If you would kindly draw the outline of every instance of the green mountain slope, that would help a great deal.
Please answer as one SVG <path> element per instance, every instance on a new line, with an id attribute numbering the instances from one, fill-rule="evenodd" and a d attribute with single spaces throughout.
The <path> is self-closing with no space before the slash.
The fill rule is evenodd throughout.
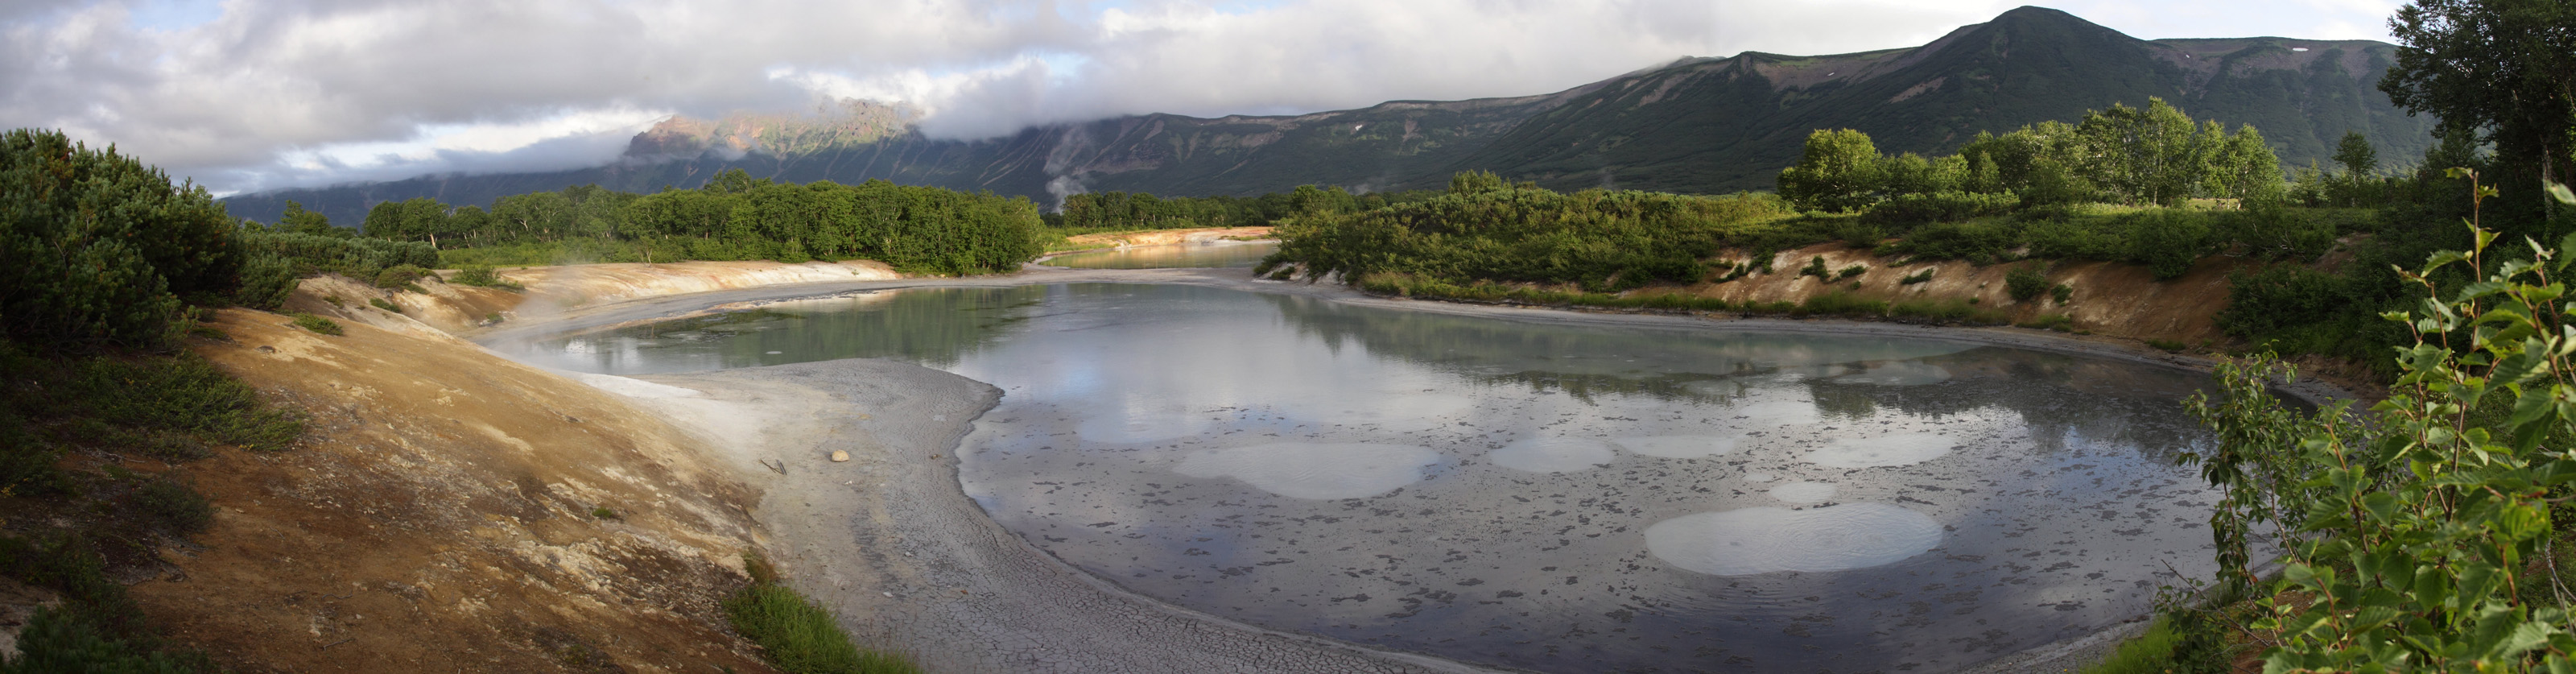
<path id="1" fill-rule="evenodd" d="M 456 205 L 487 204 L 499 196 L 591 183 L 630 192 L 695 186 L 728 167 L 779 180 L 857 182 L 871 179 L 1027 196 L 1047 204 L 1068 191 L 1125 190 L 1171 195 L 1257 194 L 1317 183 L 1372 190 L 1442 186 L 1453 172 L 1480 168 L 1559 189 L 1604 186 L 1701 193 L 1770 188 L 1813 128 L 1855 128 L 1869 133 L 1884 152 L 1944 153 L 1983 131 L 2001 132 L 2046 119 L 2073 121 L 2088 110 L 2160 96 L 2198 118 L 2256 125 L 2291 166 L 2326 157 L 2346 130 L 2362 130 L 2389 159 L 2421 156 L 2432 120 L 2405 116 L 2374 89 L 2395 48 L 2382 42 L 2255 39 L 2139 40 L 2055 10 L 2023 7 L 1920 47 L 1830 56 L 1798 57 L 1748 52 L 1731 58 L 1692 58 L 1548 95 L 1448 102 L 1398 101 L 1360 109 L 1298 115 L 1203 118 L 1157 114 L 1031 128 L 1009 137 L 969 141 L 929 139 L 912 128 L 907 110 L 858 102 L 816 115 L 736 115 L 717 122 L 674 118 L 636 137 L 623 159 L 610 166 L 549 173 L 447 176 L 236 196 L 224 201 L 234 215 L 273 220 L 290 198 L 352 226 L 373 203 L 427 196 Z"/>
<path id="2" fill-rule="evenodd" d="M 1806 134 L 1817 128 L 1851 128 L 1867 132 L 1885 152 L 1947 153 L 1985 130 L 1999 133 L 2042 120 L 2074 121 L 2086 111 L 2119 103 L 2142 107 L 2150 96 L 2161 97 L 2197 118 L 2255 125 L 2292 166 L 2327 157 L 2344 132 L 2358 128 L 2380 145 L 2382 157 L 2417 157 L 2429 143 L 2430 119 L 2407 117 L 2374 88 L 2392 58 L 2393 46 L 2367 41 L 2323 42 L 2271 38 L 2141 41 L 2055 10 L 2023 7 L 1916 48 L 1831 56 L 1797 57 L 1750 53 L 1727 59 L 1692 59 L 1611 83 L 1529 121 L 1456 166 L 1489 169 L 1559 188 L 1614 184 L 1629 188 L 1697 192 L 1769 188 L 1780 169 L 1795 160 Z M 1430 186 L 1441 181 L 1424 175 L 1405 186 Z"/>

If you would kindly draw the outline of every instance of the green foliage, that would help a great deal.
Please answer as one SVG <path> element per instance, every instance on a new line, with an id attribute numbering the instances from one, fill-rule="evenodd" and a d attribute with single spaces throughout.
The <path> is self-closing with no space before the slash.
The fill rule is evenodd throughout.
<path id="1" fill-rule="evenodd" d="M 1933 278 L 1936 268 L 1927 267 L 1919 272 L 1902 277 L 1899 281 L 1900 285 L 1913 285 L 1921 283 L 1928 282 Z"/>
<path id="2" fill-rule="evenodd" d="M 2043 271 L 2037 265 L 2024 265 L 2008 271 L 2005 278 L 2008 295 L 2018 302 L 2034 301 L 2050 291 L 2050 283 Z"/>
<path id="3" fill-rule="evenodd" d="M 1809 276 L 1817 277 L 1821 281 L 1832 281 L 1831 274 L 1822 255 L 1813 256 L 1809 264 L 1799 270 L 1798 276 L 1802 277 Z"/>
<path id="4" fill-rule="evenodd" d="M 1831 279 L 1837 281 L 1853 278 L 1865 273 L 1868 269 L 1867 265 L 1855 264 L 1846 267 L 1838 271 Z"/>
<path id="5" fill-rule="evenodd" d="M 292 265 L 292 275 L 298 277 L 327 272 L 343 274 L 363 282 L 373 282 L 388 269 L 400 267 L 425 268 L 439 264 L 438 250 L 426 243 L 389 241 L 381 239 L 337 237 L 274 231 L 245 233 L 243 243 L 247 249 L 274 255 Z"/>
<path id="6" fill-rule="evenodd" d="M 212 521 L 212 506 L 203 496 L 184 485 L 166 480 L 151 480 L 139 486 L 128 497 L 142 519 L 173 532 L 183 534 L 201 533 Z"/>
<path id="7" fill-rule="evenodd" d="M 452 277 L 447 280 L 451 283 L 479 287 L 494 287 L 517 291 L 524 291 L 523 285 L 500 278 L 492 267 L 487 265 L 477 265 L 462 268 Z"/>
<path id="8" fill-rule="evenodd" d="M 292 315 L 293 319 L 292 324 L 318 334 L 338 336 L 344 334 L 344 329 L 337 323 L 327 318 L 307 313 L 298 312 Z"/>
<path id="9" fill-rule="evenodd" d="M 1818 130 L 1808 136 L 1801 159 L 1797 165 L 1782 171 L 1778 181 L 1778 193 L 1797 209 L 1833 212 L 1857 211 L 1879 201 L 1884 179 L 1882 160 L 1868 135 L 1851 129 Z"/>
<path id="10" fill-rule="evenodd" d="M 2008 214 L 2022 207 L 2021 198 L 2012 192 L 1982 193 L 1954 191 L 1898 194 L 1870 208 L 1863 217 L 1867 221 L 1900 231 L 1935 222 L 1955 222 L 1978 218 Z"/>
<path id="11" fill-rule="evenodd" d="M 217 671 L 202 655 L 167 649 L 144 625 L 144 617 L 122 585 L 104 576 L 104 565 L 87 541 L 74 535 L 34 540 L 17 537 L 0 537 L 0 573 L 22 582 L 58 591 L 64 600 L 61 606 L 40 608 L 17 637 L 18 657 L 0 657 L 0 674 L 50 674 L 58 672 L 112 672 L 118 674 L 169 674 Z"/>
<path id="12" fill-rule="evenodd" d="M 2158 280 L 2175 278 L 2187 273 L 2200 258 L 2210 252 L 2215 242 L 2212 229 L 2205 219 L 2168 211 L 2154 211 L 2139 219 L 2130 230 L 2130 259 L 2148 267 Z"/>
<path id="13" fill-rule="evenodd" d="M 411 264 L 400 264 L 385 268 L 372 277 L 372 284 L 378 288 L 393 289 L 416 288 L 413 282 L 424 277 L 435 278 L 434 274 L 422 266 Z"/>
<path id="14" fill-rule="evenodd" d="M 257 451 L 282 450 L 303 433 L 304 427 L 294 416 L 262 403 L 248 386 L 225 375 L 204 359 L 183 354 L 129 359 L 100 357 L 80 360 L 69 373 L 72 380 L 55 386 L 73 393 L 92 416 L 113 424 L 190 433 L 211 443 L 234 445 Z"/>
<path id="15" fill-rule="evenodd" d="M 1902 300 L 1889 305 L 1886 312 L 1889 317 L 1910 322 L 1971 325 L 2002 325 L 2010 322 L 2002 312 L 1977 306 L 1973 299 L 1965 301 L 1954 298 Z"/>
<path id="16" fill-rule="evenodd" d="M 2530 218 L 2550 202 L 2538 192 L 2548 179 L 2565 180 L 2564 167 L 2573 165 L 2571 124 L 2576 122 L 2576 88 L 2569 83 L 2576 69 L 2576 7 L 2563 2 L 2491 0 L 2416 0 L 2399 8 L 2388 24 L 2400 47 L 2377 87 L 2408 114 L 2431 113 L 2448 133 L 2468 136 L 2469 145 L 2492 145 L 2499 161 L 2487 170 L 2486 182 L 2515 189 L 2515 198 L 2501 204 Z M 2472 165 L 2461 160 L 2425 164 L 2432 169 Z"/>
<path id="17" fill-rule="evenodd" d="M 2576 624 L 2568 611 L 2568 587 L 2542 560 L 2553 534 L 2553 503 L 2570 495 L 2576 463 L 2560 444 L 2576 432 L 2576 369 L 2563 361 L 2576 344 L 2559 326 L 2566 325 L 2565 287 L 2550 277 L 2565 269 L 2576 236 L 2552 248 L 2533 243 L 2529 260 L 2508 258 L 2491 246 L 2500 237 L 2471 221 L 2472 245 L 2464 252 L 2439 252 L 2400 277 L 2417 288 L 2418 309 L 2386 314 L 2411 329 L 2415 343 L 2397 351 L 2398 377 L 2366 421 L 2349 417 L 2340 406 L 2309 417 L 2280 411 L 2264 392 L 2274 367 L 2263 361 L 2220 370 L 2221 400 L 2195 399 L 2193 409 L 2221 435 L 2215 451 L 2201 458 L 2206 476 L 2229 493 L 2214 516 L 2224 582 L 2244 582 L 2243 530 L 2270 522 L 2288 549 L 2277 591 L 2255 601 L 2262 615 L 2253 626 L 2279 634 L 2279 645 L 2264 653 L 2266 670 L 2566 671 L 2576 667 Z M 2452 285 L 2435 280 L 2459 272 L 2475 273 L 2474 282 Z M 2498 194 L 2491 186 L 2470 184 L 2479 201 Z"/>
<path id="18" fill-rule="evenodd" d="M 0 674 L 48 674 L 62 672 L 79 672 L 88 674 L 192 674 L 203 670 L 182 658 L 155 651 L 139 650 L 131 640 L 116 637 L 81 611 L 39 607 L 17 637 L 17 658 L 0 653 Z"/>
<path id="19" fill-rule="evenodd" d="M 298 277 L 294 262 L 273 252 L 256 250 L 249 245 L 246 237 L 236 237 L 236 244 L 245 255 L 240 274 L 240 284 L 231 299 L 234 304 L 252 309 L 273 310 L 282 304 L 297 286 Z"/>
<path id="20" fill-rule="evenodd" d="M 762 648 L 763 656 L 782 671 L 793 674 L 906 674 L 919 672 L 919 668 L 900 656 L 859 649 L 827 610 L 778 581 L 767 565 L 754 561 L 746 566 L 753 570 L 754 582 L 738 595 L 724 602 L 724 609 L 736 631 Z"/>
<path id="21" fill-rule="evenodd" d="M 1504 189 L 1441 195 L 1420 201 L 1347 214 L 1302 216 L 1286 220 L 1275 233 L 1281 238 L 1278 261 L 1300 263 L 1309 279 L 1337 273 L 1348 282 L 1379 272 L 1414 274 L 1440 279 L 1552 284 L 1574 283 L 1591 292 L 1616 292 L 1654 281 L 1695 282 L 1708 272 L 1702 261 L 1730 243 L 1759 244 L 1776 235 L 1787 210 L 1778 199 L 1765 195 L 1706 197 L 1594 190 L 1565 194 L 1523 185 Z"/>
<path id="22" fill-rule="evenodd" d="M 2251 340 L 2258 340 L 2294 328 L 2326 322 L 2343 311 L 2351 300 L 2344 291 L 2344 279 L 2299 265 L 2273 265 L 2250 273 L 2243 271 L 2232 273 L 2225 307 L 2216 316 L 2216 324 L 2230 335 Z"/>
<path id="23" fill-rule="evenodd" d="M 181 313 L 183 301 L 201 304 L 225 302 L 237 292 L 242 258 L 233 243 L 234 223 L 201 187 L 171 184 L 163 173 L 130 157 L 75 144 L 59 132 L 19 129 L 0 133 L 0 334 L 24 344 L 46 348 L 92 349 L 108 345 L 159 348 L 174 344 L 188 326 Z"/>
<path id="24" fill-rule="evenodd" d="M 774 260 L 787 261 L 875 259 L 912 273 L 961 274 L 1010 270 L 1042 251 L 1039 214 L 1028 200 L 897 185 L 880 180 L 846 186 L 821 181 L 800 185 L 752 179 L 732 169 L 701 190 L 671 190 L 642 196 L 590 186 L 501 197 L 487 214 L 471 207 L 450 212 L 434 201 L 420 207 L 380 205 L 384 233 L 420 241 L 437 240 L 445 250 L 433 249 L 420 265 L 485 266 L 700 260 Z"/>
<path id="25" fill-rule="evenodd" d="M 1871 318 L 1885 316 L 1889 311 L 1889 305 L 1884 301 L 1861 298 L 1844 291 L 1835 291 L 1811 296 L 1790 312 L 1794 316 L 1820 315 L 1866 317 Z"/>
<path id="26" fill-rule="evenodd" d="M 403 313 L 400 307 L 382 298 L 369 298 L 369 304 L 385 311 L 398 314 Z"/>

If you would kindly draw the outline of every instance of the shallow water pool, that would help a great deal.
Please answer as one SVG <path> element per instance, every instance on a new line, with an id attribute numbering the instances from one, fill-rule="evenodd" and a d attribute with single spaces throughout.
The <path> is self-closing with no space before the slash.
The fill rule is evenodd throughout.
<path id="1" fill-rule="evenodd" d="M 523 358 L 566 369 L 621 374 L 724 368 L 864 356 L 904 358 L 998 385 L 1006 392 L 960 450 L 964 489 L 1001 523 L 1064 561 L 1154 598 L 1254 624 L 1474 662 L 1549 671 L 1943 671 L 2099 629 L 2144 612 L 2169 567 L 2203 578 L 2211 569 L 2205 520 L 2214 495 L 2172 457 L 2208 440 L 2178 406 L 2202 378 L 2182 371 L 1960 342 L 1560 325 L 1351 306 L 1324 300 L 1187 286 L 1079 285 L 898 290 L 799 302 L 539 344 Z"/>

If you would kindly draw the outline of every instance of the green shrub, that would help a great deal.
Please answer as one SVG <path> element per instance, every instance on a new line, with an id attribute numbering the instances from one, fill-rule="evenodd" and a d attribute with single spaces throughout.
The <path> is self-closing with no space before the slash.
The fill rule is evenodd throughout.
<path id="1" fill-rule="evenodd" d="M 2125 231 L 2115 219 L 2096 217 L 2075 218 L 2069 216 L 2060 218 L 2028 221 L 2024 227 L 2024 235 L 2033 257 L 2117 261 L 2126 260 L 2131 247 Z"/>
<path id="2" fill-rule="evenodd" d="M 303 434 L 304 426 L 292 414 L 261 402 L 248 385 L 223 374 L 207 361 L 192 355 L 123 360 L 110 358 L 90 358 L 77 367 L 72 390 L 98 419 L 111 423 L 192 433 L 212 442 L 237 445 L 262 452 L 283 449 Z"/>
<path id="3" fill-rule="evenodd" d="M 388 312 L 398 314 L 403 313 L 400 307 L 382 298 L 370 298 L 369 303 L 373 306 Z"/>
<path id="4" fill-rule="evenodd" d="M 1831 281 L 1830 273 L 1823 256 L 1819 255 L 1813 257 L 1810 263 L 1798 272 L 1799 277 L 1813 276 L 1818 278 L 1822 281 Z"/>
<path id="5" fill-rule="evenodd" d="M 1843 280 L 1852 278 L 1865 273 L 1869 268 L 1865 265 L 1856 264 L 1844 268 L 1835 274 L 1834 280 Z"/>
<path id="6" fill-rule="evenodd" d="M 1903 277 L 1899 280 L 1900 285 L 1911 285 L 1928 282 L 1933 278 L 1936 268 L 1929 268 L 1927 267 L 1919 272 Z"/>
<path id="7" fill-rule="evenodd" d="M 116 636 L 83 610 L 39 607 L 16 638 L 18 657 L 0 654 L 0 674 L 45 674 L 77 672 L 107 674 L 192 674 L 207 670 L 185 658 L 152 650 L 132 639 Z"/>
<path id="8" fill-rule="evenodd" d="M 2063 314 L 2043 314 L 2028 321 L 2017 324 L 2019 327 L 2067 332 L 2073 330 L 2073 321 L 2070 316 Z"/>
<path id="9" fill-rule="evenodd" d="M 2030 302 L 2050 292 L 2050 282 L 2037 265 L 2026 265 L 2008 271 L 2005 278 L 2008 295 L 2018 302 Z"/>
<path id="10" fill-rule="evenodd" d="M 2018 243 L 2018 232 L 2013 224 L 1999 220 L 1979 220 L 1970 222 L 1936 223 L 1915 229 L 1899 247 L 1901 253 L 1925 260 L 1953 259 L 1968 260 L 1982 264 L 1995 262 Z"/>
<path id="11" fill-rule="evenodd" d="M 1861 298 L 1846 292 L 1836 291 L 1810 297 L 1790 312 L 1793 316 L 1824 315 L 1867 317 L 1884 316 L 1888 311 L 1888 304 L 1882 301 Z"/>
<path id="12" fill-rule="evenodd" d="M 2296 210 L 2279 206 L 2268 206 L 2237 212 L 2223 220 L 2218 234 L 2226 241 L 2243 246 L 2248 255 L 2264 259 L 2312 260 L 2328 251 L 2334 244 L 2340 219 L 2305 209 Z"/>
<path id="13" fill-rule="evenodd" d="M 2344 291 L 2342 278 L 2295 264 L 2272 265 L 2250 273 L 2241 270 L 2230 275 L 2225 307 L 2215 317 L 2217 325 L 2230 336 L 2257 340 L 2295 327 L 2323 322 L 2341 312 L 2351 300 Z"/>
<path id="14" fill-rule="evenodd" d="M 240 287 L 241 251 L 225 244 L 235 234 L 233 221 L 202 187 L 172 185 L 165 174 L 132 158 L 74 143 L 60 132 L 18 129 L 0 133 L 0 222 L 0 294 L 0 335 L 34 348 L 90 350 L 109 345 L 156 348 L 176 343 L 187 327 L 182 305 L 229 303 Z"/>
<path id="15" fill-rule="evenodd" d="M 307 313 L 298 312 L 293 315 L 293 325 L 297 326 L 319 334 L 336 336 L 344 334 L 343 328 L 335 322 L 326 318 Z"/>
<path id="16" fill-rule="evenodd" d="M 2212 229 L 2205 218 L 2177 212 L 2171 209 L 2158 209 L 2136 218 L 2131 230 L 2129 260 L 2149 267 L 2156 278 L 2162 280 L 2178 277 L 2188 272 L 2195 263 L 2208 252 L 2213 242 Z"/>
<path id="17" fill-rule="evenodd" d="M 382 269 L 372 279 L 372 284 L 379 288 L 393 289 L 406 288 L 419 292 L 413 282 L 424 277 L 437 278 L 431 271 L 421 266 L 410 264 L 400 264 Z"/>
<path id="18" fill-rule="evenodd" d="M 250 250 L 240 237 L 236 237 L 236 244 L 246 251 L 240 273 L 240 284 L 232 296 L 232 303 L 249 308 L 263 310 L 274 310 L 282 304 L 298 285 L 293 262 L 272 252 Z"/>
<path id="19" fill-rule="evenodd" d="M 1993 193 L 1945 192 L 1906 194 L 1893 197 L 1870 208 L 1863 217 L 1869 222 L 1899 231 L 1937 222 L 1957 222 L 1986 217 L 2007 215 L 2021 206 L 2021 198 L 2010 192 Z"/>
<path id="20" fill-rule="evenodd" d="M 184 485 L 164 479 L 158 479 L 144 483 L 129 496 L 138 513 L 145 519 L 171 531 L 184 534 L 202 532 L 212 521 L 212 505 L 201 495 Z"/>
<path id="21" fill-rule="evenodd" d="M 1966 301 L 1955 299 L 1923 300 L 1907 300 L 1894 303 L 1887 308 L 1887 316 L 1912 321 L 1945 324 L 1988 325 L 2001 325 L 2009 322 L 2002 313 L 1978 307 L 1973 299 Z"/>
<path id="22" fill-rule="evenodd" d="M 525 290 L 523 285 L 499 277 L 492 266 L 485 265 L 476 265 L 462 268 L 447 282 L 478 287 L 495 287 L 516 291 Z"/>

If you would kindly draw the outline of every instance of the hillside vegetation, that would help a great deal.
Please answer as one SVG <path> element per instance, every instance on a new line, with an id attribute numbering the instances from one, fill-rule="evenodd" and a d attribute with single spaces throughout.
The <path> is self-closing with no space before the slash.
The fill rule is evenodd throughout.
<path id="1" fill-rule="evenodd" d="M 1544 95 L 1459 101 L 1392 101 L 1365 108 L 1283 116 L 1196 117 L 1152 114 L 1030 128 L 1000 139 L 946 140 L 910 132 L 908 111 L 854 102 L 815 117 L 744 115 L 713 121 L 675 118 L 637 136 L 625 157 L 610 165 L 558 172 L 449 176 L 236 196 L 224 201 L 234 215 L 271 221 L 293 200 L 343 223 L 356 222 L 377 203 L 424 197 L 455 204 L 489 204 L 499 197 L 594 184 L 615 191 L 650 193 L 668 185 L 695 186 L 730 168 L 782 182 L 858 184 L 873 179 L 971 192 L 989 191 L 1071 208 L 1064 195 L 1093 192 L 1250 197 L 1317 183 L 1360 193 L 1440 189 L 1456 171 L 1485 170 L 1559 191 L 1595 188 L 1714 194 L 1771 188 L 1775 168 L 1795 160 L 1810 129 L 1850 128 L 1869 134 L 1889 153 L 1952 154 L 1982 129 L 2008 129 L 2047 121 L 2074 122 L 2090 109 L 2147 105 L 2151 95 L 2229 124 L 2259 126 L 2284 160 L 2299 166 L 2331 156 L 2341 135 L 2354 130 L 2395 157 L 2416 157 L 2430 141 L 2431 119 L 2408 116 L 2371 88 L 2396 57 L 2384 42 L 2277 39 L 2140 40 L 2055 10 L 2025 6 L 1916 48 L 1809 57 L 1750 53 L 1721 58 L 1689 58 Z"/>

